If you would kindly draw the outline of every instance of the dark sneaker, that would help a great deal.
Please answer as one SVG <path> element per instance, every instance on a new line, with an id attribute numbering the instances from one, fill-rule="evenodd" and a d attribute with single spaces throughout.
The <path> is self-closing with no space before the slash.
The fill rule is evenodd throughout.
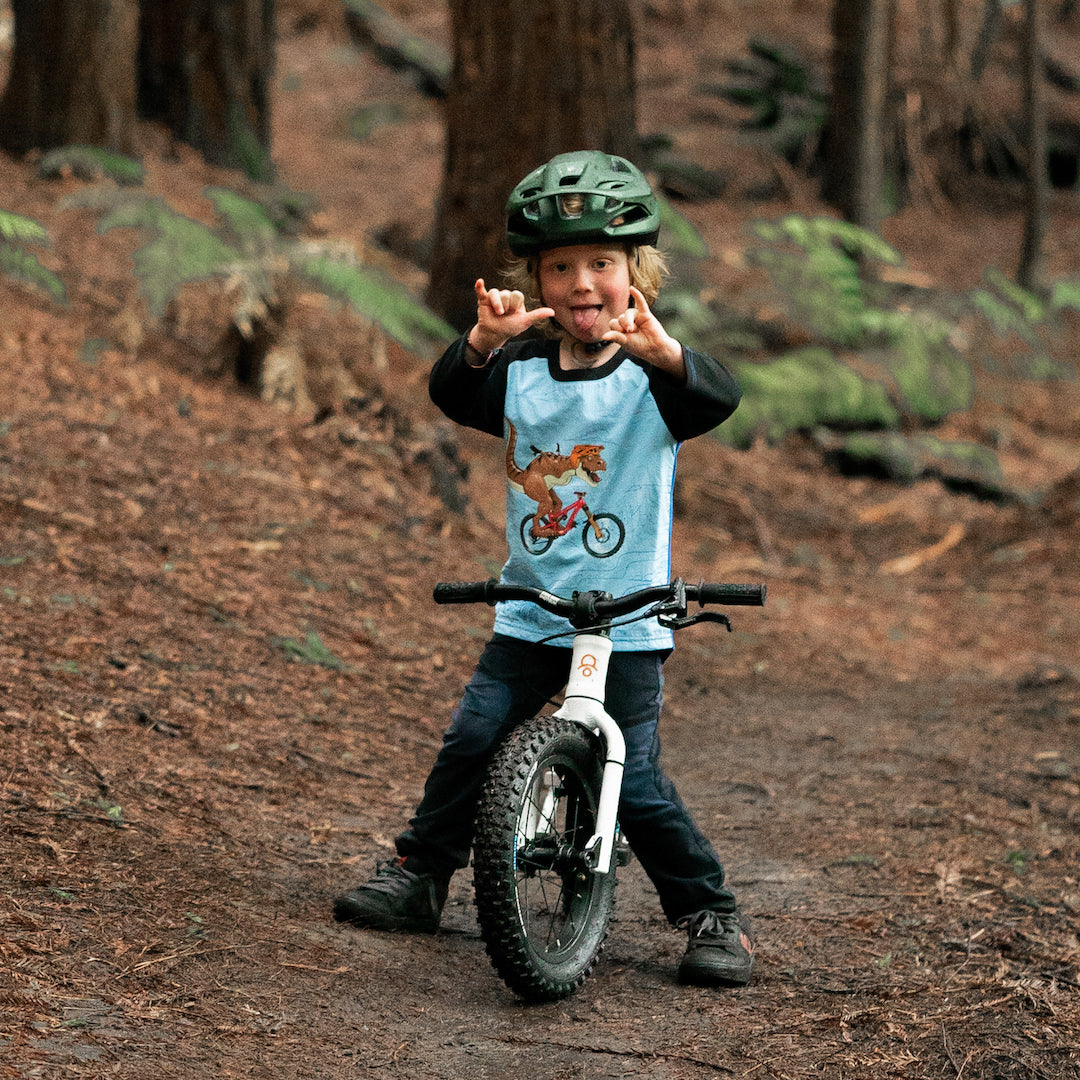
<path id="1" fill-rule="evenodd" d="M 679 926 L 689 930 L 689 943 L 678 969 L 678 978 L 681 983 L 703 986 L 741 987 L 749 982 L 753 961 L 753 943 L 749 933 L 751 920 L 737 913 L 725 913 L 710 911 L 701 911 L 680 921 Z"/>
<path id="2" fill-rule="evenodd" d="M 374 929 L 410 931 L 420 933 L 434 933 L 438 930 L 442 909 L 448 894 L 448 879 L 413 872 L 405 868 L 403 858 L 378 864 L 375 877 L 365 884 L 336 898 L 334 906 L 334 917 L 339 921 L 347 921 L 360 926 Z"/>

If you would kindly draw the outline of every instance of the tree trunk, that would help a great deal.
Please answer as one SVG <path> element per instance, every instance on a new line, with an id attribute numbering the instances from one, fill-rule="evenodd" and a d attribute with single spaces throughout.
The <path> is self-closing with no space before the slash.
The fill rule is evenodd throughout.
<path id="1" fill-rule="evenodd" d="M 1027 150 L 1025 215 L 1023 239 L 1017 280 L 1022 287 L 1033 292 L 1040 291 L 1044 285 L 1045 263 L 1044 240 L 1047 228 L 1049 192 L 1046 104 L 1043 82 L 1044 0 L 1025 0 L 1025 19 L 1022 53 L 1024 96 L 1023 116 Z"/>
<path id="2" fill-rule="evenodd" d="M 633 159 L 637 144 L 634 42 L 629 0 L 561 0 L 560 4 L 507 0 L 494 18 L 489 7 L 466 0 L 450 0 L 455 61 L 447 103 L 447 143 L 427 303 L 463 331 L 475 320 L 475 298 L 472 286 L 478 275 L 494 281 L 507 254 L 504 244 L 504 207 L 512 187 L 531 170 L 559 153 L 582 149 L 600 149 Z"/>
<path id="3" fill-rule="evenodd" d="M 882 215 L 886 152 L 887 113 L 889 98 L 893 0 L 834 0 L 832 15 L 833 49 L 832 91 L 826 138 L 826 158 L 823 195 L 848 221 L 874 232 L 878 229 Z"/>
<path id="4" fill-rule="evenodd" d="M 270 95 L 274 64 L 274 0 L 142 0 L 142 23 L 139 47 L 139 111 L 143 117 L 162 120 L 181 140 L 197 148 L 212 164 L 241 169 L 254 179 L 272 179 Z"/>
<path id="5" fill-rule="evenodd" d="M 135 53 L 138 30 L 138 0 L 13 0 L 14 46 L 8 82 L 0 103 L 0 146 L 16 155 L 35 148 L 43 150 L 74 143 L 90 144 L 126 153 L 131 151 L 136 99 Z"/>

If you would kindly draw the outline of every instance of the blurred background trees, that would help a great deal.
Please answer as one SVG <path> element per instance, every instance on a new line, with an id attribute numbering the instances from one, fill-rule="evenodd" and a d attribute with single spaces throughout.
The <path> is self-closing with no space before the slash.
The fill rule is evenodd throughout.
<path id="1" fill-rule="evenodd" d="M 162 120 L 178 138 L 200 150 L 212 164 L 243 169 L 252 178 L 270 178 L 270 89 L 274 67 L 274 0 L 13 0 L 14 44 L 10 74 L 0 102 L 0 147 L 12 153 L 83 143 L 121 152 L 132 150 L 133 126 L 140 119 Z"/>
<path id="2" fill-rule="evenodd" d="M 716 91 L 753 110 L 747 127 L 763 132 L 790 164 L 819 175 L 823 197 L 848 221 L 871 230 L 904 204 L 948 200 L 980 175 L 1021 184 L 1027 216 L 1015 277 L 1027 289 L 1040 289 L 1050 185 L 1080 182 L 1080 126 L 1050 116 L 1047 96 L 1080 94 L 1078 62 L 1053 51 L 1053 27 L 1079 15 L 1072 0 L 832 0 L 829 55 L 806 61 L 774 43 L 752 42 L 747 60 L 728 63 L 735 78 Z M 468 0 L 448 0 L 452 46 L 443 66 L 438 48 L 411 38 L 372 0 L 343 0 L 357 37 L 382 60 L 421 71 L 421 89 L 443 101 L 446 129 L 444 172 L 439 192 L 426 297 L 429 305 L 462 329 L 472 316 L 471 283 L 479 273 L 491 278 L 504 259 L 500 210 L 513 183 L 537 164 L 562 151 L 595 146 L 655 167 L 659 159 L 638 131 L 634 35 L 645 16 L 635 0 L 506 1 L 496 16 Z M 275 0 L 13 0 L 14 42 L 10 72 L 0 100 L 0 147 L 15 154 L 81 143 L 128 153 L 138 119 L 156 120 L 215 164 L 239 169 L 255 180 L 272 179 L 271 105 L 275 60 Z M 987 80 L 994 55 L 998 75 L 992 93 Z M 1000 72 L 1007 72 L 1009 101 L 1003 99 Z M 683 163 L 682 178 L 693 175 L 692 163 Z"/>

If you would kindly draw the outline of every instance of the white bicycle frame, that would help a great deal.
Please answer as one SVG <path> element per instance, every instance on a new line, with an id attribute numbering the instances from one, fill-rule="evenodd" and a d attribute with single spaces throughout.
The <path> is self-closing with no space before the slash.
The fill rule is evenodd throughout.
<path id="1" fill-rule="evenodd" d="M 603 774 L 594 834 L 585 847 L 588 864 L 594 873 L 605 874 L 611 871 L 617 823 L 617 814 L 625 761 L 625 743 L 621 730 L 605 709 L 606 683 L 612 643 L 609 637 L 579 632 L 574 638 L 570 674 L 563 704 L 554 715 L 578 723 L 601 736 L 605 747 Z"/>

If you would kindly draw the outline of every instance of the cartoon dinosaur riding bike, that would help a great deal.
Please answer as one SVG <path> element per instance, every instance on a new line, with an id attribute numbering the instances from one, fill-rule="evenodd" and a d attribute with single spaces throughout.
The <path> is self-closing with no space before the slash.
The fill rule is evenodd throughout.
<path id="1" fill-rule="evenodd" d="M 531 448 L 535 456 L 524 470 L 515 463 L 517 432 L 512 422 L 508 421 L 506 460 L 507 479 L 511 488 L 530 497 L 537 505 L 536 510 L 523 519 L 520 529 L 523 545 L 531 554 L 540 555 L 547 551 L 555 539 L 565 535 L 575 527 L 579 512 L 584 511 L 586 519 L 582 529 L 584 547 L 594 557 L 607 558 L 619 550 L 625 537 L 625 526 L 614 514 L 602 513 L 593 515 L 586 503 L 584 491 L 575 491 L 575 501 L 565 506 L 552 489 L 577 481 L 596 487 L 607 466 L 601 454 L 604 446 L 592 444 L 577 444 L 569 455 Z"/>

